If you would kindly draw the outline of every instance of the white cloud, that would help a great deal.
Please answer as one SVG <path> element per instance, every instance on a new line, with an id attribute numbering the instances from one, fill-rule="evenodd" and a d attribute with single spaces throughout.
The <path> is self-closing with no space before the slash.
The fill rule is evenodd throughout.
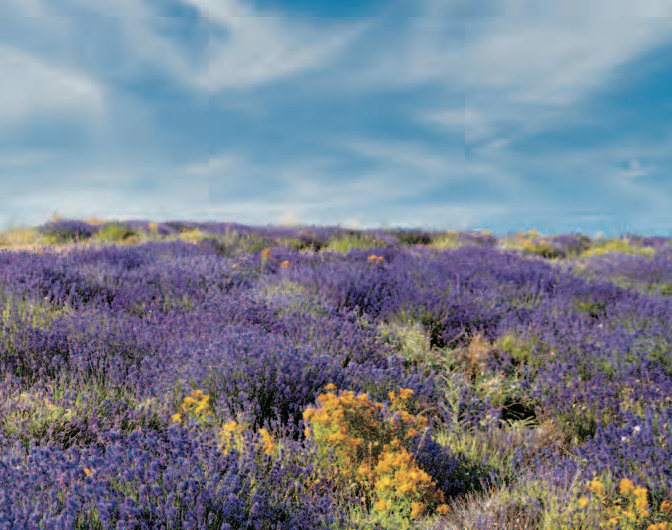
<path id="1" fill-rule="evenodd" d="M 394 55 L 400 79 L 405 77 L 404 58 L 413 42 L 423 42 L 417 49 L 430 48 L 434 54 L 443 56 L 443 63 L 450 73 L 442 79 L 447 80 L 446 89 L 455 93 L 464 92 L 464 106 L 436 105 L 430 110 L 417 110 L 416 119 L 454 134 L 464 131 L 466 144 L 492 141 L 503 136 L 519 138 L 571 124 L 582 124 L 595 119 L 586 114 L 582 106 L 598 91 L 618 83 L 622 88 L 624 68 L 643 54 L 672 41 L 672 4 L 662 0 L 650 0 L 634 3 L 624 0 L 606 3 L 597 0 L 564 2 L 555 9 L 538 10 L 538 2 L 513 0 L 496 2 L 497 17 L 471 16 L 463 20 L 465 30 L 463 47 L 454 41 L 435 39 L 433 44 L 418 32 L 396 42 L 407 43 Z M 392 82 L 389 74 L 378 76 L 379 86 Z M 381 71 L 372 68 L 370 76 L 374 79 Z M 633 75 L 624 80 L 630 83 L 637 81 Z M 456 3 L 436 1 L 440 5 L 446 6 Z"/>
<path id="2" fill-rule="evenodd" d="M 462 94 L 464 82 L 464 22 L 452 17 L 403 17 L 404 24 L 398 23 L 382 26 L 367 36 L 362 45 L 353 50 L 353 54 L 324 76 L 309 82 L 325 93 L 354 93 L 399 91 L 428 87 L 434 88 L 446 95 L 457 93 Z"/>
<path id="3" fill-rule="evenodd" d="M 563 122 L 581 118 L 576 105 L 585 102 L 599 90 L 618 82 L 623 86 L 622 69 L 642 54 L 672 40 L 672 18 L 656 19 L 640 18 L 653 13 L 666 17 L 672 16 L 672 4 L 655 0 L 634 3 L 622 1 L 612 2 L 607 9 L 598 1 L 562 3 L 561 13 L 533 19 L 528 18 L 533 5 L 529 2 L 508 1 L 499 3 L 502 9 L 497 18 L 475 18 L 466 20 L 465 55 L 466 110 L 477 115 L 481 133 L 477 135 L 480 141 L 492 135 L 499 135 L 513 128 L 527 133 L 557 127 Z"/>
<path id="4" fill-rule="evenodd" d="M 1 0 L 10 3 L 8 11 L 19 21 L 26 24 L 26 30 L 21 34 L 17 34 L 19 41 L 29 49 L 36 48 L 51 62 L 55 59 L 59 62 L 69 61 L 80 62 L 85 61 L 99 79 L 107 79 L 121 76 L 129 78 L 157 70 L 170 75 L 184 86 L 193 87 L 195 78 L 200 72 L 207 71 L 207 45 L 195 52 L 189 53 L 187 47 L 173 38 L 163 34 L 166 27 L 176 21 L 170 17 L 161 17 L 162 13 L 143 0 L 99 0 L 93 3 L 86 0 L 70 0 L 58 2 L 46 2 L 39 0 L 30 0 L 26 3 L 15 0 Z"/>
<path id="5" fill-rule="evenodd" d="M 103 88 L 84 74 L 68 68 L 55 66 L 31 54 L 4 46 L 0 46 L 0 86 L 2 86 L 2 98 L 0 98 L 0 127 L 15 124 L 29 117 L 49 112 L 62 112 L 78 114 L 88 120 L 96 122 L 101 118 L 105 107 L 105 93 Z"/>
<path id="6" fill-rule="evenodd" d="M 220 2 L 213 0 L 183 0 L 198 9 L 201 15 L 220 27 L 225 32 L 225 36 L 210 32 L 209 71 L 198 74 L 194 80 L 198 86 L 206 87 L 212 92 L 218 92 L 225 88 L 238 88 L 256 86 L 323 66 L 346 48 L 369 26 L 369 22 L 361 22 L 339 31 L 328 30 L 318 27 L 310 27 L 296 21 L 266 14 L 252 8 L 250 4 L 235 0 Z"/>
<path id="7" fill-rule="evenodd" d="M 374 160 L 383 166 L 400 166 L 405 169 L 414 172 L 420 172 L 453 180 L 463 178 L 464 154 L 450 156 L 446 154 L 438 155 L 421 144 L 409 142 L 397 142 L 388 140 L 380 141 L 363 138 L 358 139 L 345 139 L 336 143 L 333 147 L 339 147 L 363 157 Z"/>

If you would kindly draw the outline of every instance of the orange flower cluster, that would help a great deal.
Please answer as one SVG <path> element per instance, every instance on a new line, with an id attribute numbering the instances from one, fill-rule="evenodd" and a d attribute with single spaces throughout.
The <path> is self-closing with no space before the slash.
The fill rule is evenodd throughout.
<path id="1" fill-rule="evenodd" d="M 672 514 L 672 504 L 669 500 L 665 500 L 661 503 L 659 513 L 654 515 L 660 522 L 646 526 L 652 516 L 647 497 L 648 493 L 646 488 L 636 487 L 630 479 L 624 478 L 620 480 L 618 492 L 622 498 L 610 501 L 604 485 L 598 478 L 589 482 L 588 486 L 593 501 L 597 502 L 604 514 L 604 519 L 599 528 L 630 530 L 636 530 L 642 528 L 649 530 L 672 530 L 672 520 L 660 521 L 660 517 L 669 519 Z M 579 507 L 585 507 L 590 503 L 591 499 L 584 497 L 579 500 Z"/>
<path id="2" fill-rule="evenodd" d="M 328 392 L 317 397 L 322 407 L 318 409 L 310 407 L 303 412 L 304 420 L 311 423 L 313 428 L 308 427 L 305 433 L 307 437 L 314 435 L 318 448 L 318 466 L 324 463 L 329 448 L 333 448 L 335 460 L 335 479 L 339 485 L 356 483 L 362 486 L 368 498 L 375 494 L 377 501 L 372 507 L 378 514 L 386 517 L 394 513 L 415 519 L 433 509 L 444 516 L 448 510 L 442 491 L 438 490 L 429 475 L 418 467 L 412 456 L 399 442 L 406 437 L 414 436 L 418 431 L 427 427 L 427 418 L 413 416 L 403 409 L 397 417 L 382 423 L 377 419 L 383 404 L 370 402 L 366 393 L 355 397 L 351 391 L 344 391 L 338 396 L 331 392 L 337 388 L 331 384 L 324 388 Z M 402 389 L 397 397 L 392 391 L 389 395 L 395 409 L 401 408 L 402 402 L 412 396 L 412 389 Z"/>

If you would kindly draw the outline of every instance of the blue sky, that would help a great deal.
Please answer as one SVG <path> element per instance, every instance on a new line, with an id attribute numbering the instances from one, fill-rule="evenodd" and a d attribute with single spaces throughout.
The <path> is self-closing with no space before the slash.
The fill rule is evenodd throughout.
<path id="1" fill-rule="evenodd" d="M 0 226 L 39 225 L 53 214 L 77 218 L 234 221 L 246 224 L 307 224 L 353 226 L 407 226 L 446 229 L 489 229 L 501 233 L 535 228 L 544 233 L 672 234 L 672 4 L 667 0 L 566 0 L 550 10 L 531 0 L 508 0 L 467 3 L 462 0 L 321 1 L 295 0 L 0 0 Z"/>

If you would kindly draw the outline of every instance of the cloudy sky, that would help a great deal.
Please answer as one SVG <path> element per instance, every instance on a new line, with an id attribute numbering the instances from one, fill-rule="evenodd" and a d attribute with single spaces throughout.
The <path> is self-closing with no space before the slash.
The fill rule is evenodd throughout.
<path id="1" fill-rule="evenodd" d="M 256 225 L 293 223 L 350 226 L 408 226 L 447 229 L 489 229 L 499 233 L 536 228 L 545 234 L 581 232 L 672 234 L 672 4 L 667 0 L 565 0 L 554 10 L 540 9 L 536 0 L 485 0 L 474 7 L 463 0 L 95 0 L 0 0 L 0 223 L 1 227 L 42 224 L 53 214 L 74 218 L 220 220 Z"/>

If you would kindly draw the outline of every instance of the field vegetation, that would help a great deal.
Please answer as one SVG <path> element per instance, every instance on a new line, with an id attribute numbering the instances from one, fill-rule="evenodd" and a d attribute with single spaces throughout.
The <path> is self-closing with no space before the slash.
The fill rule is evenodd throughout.
<path id="1" fill-rule="evenodd" d="M 391 229 L 355 230 L 338 227 L 251 227 L 230 223 L 119 221 L 54 219 L 40 227 L 10 229 L 0 235 L 0 529 L 331 530 L 526 530 L 672 530 L 672 243 L 668 238 L 633 235 L 610 239 L 581 235 L 545 236 L 535 232 L 504 234 Z"/>

